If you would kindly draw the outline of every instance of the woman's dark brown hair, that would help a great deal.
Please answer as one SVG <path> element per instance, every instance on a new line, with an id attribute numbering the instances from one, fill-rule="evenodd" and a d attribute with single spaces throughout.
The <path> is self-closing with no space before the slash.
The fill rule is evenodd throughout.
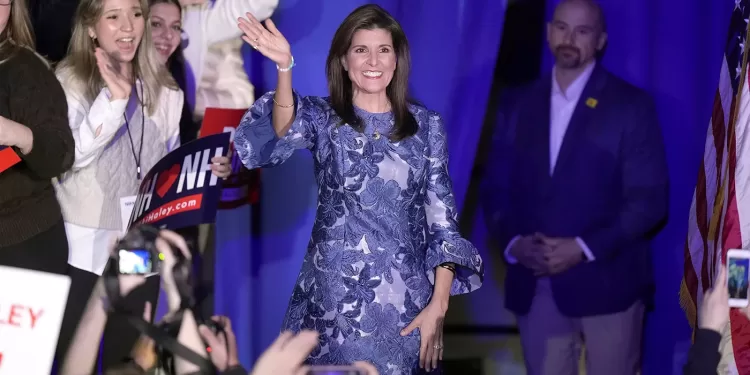
<path id="1" fill-rule="evenodd" d="M 182 51 L 182 43 L 179 43 L 176 49 L 168 59 L 167 62 L 167 67 L 173 75 L 179 86 L 183 91 L 185 90 L 184 85 L 185 85 L 184 59 Z M 167 4 L 176 6 L 180 12 L 180 16 L 182 16 L 182 7 L 178 0 L 149 0 L 149 8 L 150 8 L 158 4 Z M 147 21 L 151 23 L 151 20 Z"/>
<path id="2" fill-rule="evenodd" d="M 408 41 L 400 24 L 386 11 L 378 5 L 368 4 L 355 9 L 341 24 L 334 35 L 327 60 L 326 67 L 329 93 L 332 107 L 336 113 L 342 120 L 340 125 L 348 124 L 361 133 L 364 129 L 363 121 L 355 113 L 353 102 L 353 85 L 342 63 L 342 59 L 348 53 L 354 34 L 359 30 L 383 29 L 390 33 L 397 59 L 396 68 L 392 80 L 386 89 L 386 94 L 390 102 L 394 116 L 395 126 L 389 137 L 393 140 L 400 140 L 413 135 L 418 131 L 418 125 L 413 115 L 409 112 L 408 81 L 410 66 L 410 55 Z"/>
<path id="3" fill-rule="evenodd" d="M 182 43 L 179 43 L 176 49 L 168 59 L 166 65 L 167 68 L 183 93 L 184 101 L 182 114 L 180 120 L 180 143 L 185 144 L 196 139 L 201 125 L 193 120 L 192 111 L 190 104 L 191 100 L 188 98 L 187 79 L 185 68 L 185 61 L 183 51 Z M 149 7 L 159 4 L 168 4 L 176 6 L 180 11 L 181 17 L 183 12 L 179 0 L 149 0 Z"/>

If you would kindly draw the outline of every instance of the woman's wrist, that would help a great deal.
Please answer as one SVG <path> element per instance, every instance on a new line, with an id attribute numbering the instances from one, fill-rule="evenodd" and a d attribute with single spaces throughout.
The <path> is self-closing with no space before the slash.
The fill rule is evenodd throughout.
<path id="1" fill-rule="evenodd" d="M 0 116 L 0 145 L 11 146 L 17 147 L 24 155 L 30 153 L 33 145 L 33 132 L 26 126 L 4 117 Z"/>
<path id="2" fill-rule="evenodd" d="M 110 103 L 120 100 L 128 100 L 129 98 L 129 93 L 122 93 L 115 91 L 114 91 L 108 87 L 106 87 L 106 91 Z"/>
<path id="3" fill-rule="evenodd" d="M 99 277 L 99 278 L 96 283 L 92 292 L 92 296 L 95 298 L 105 299 L 108 297 L 104 286 L 104 282 L 103 277 Z"/>
<path id="4" fill-rule="evenodd" d="M 448 307 L 451 289 L 455 271 L 447 268 L 441 265 L 435 268 L 435 279 L 433 293 L 431 301 L 435 303 L 444 311 L 446 311 Z"/>
<path id="5" fill-rule="evenodd" d="M 436 304 L 443 310 L 447 310 L 449 305 L 450 295 L 450 293 L 441 291 L 435 290 L 431 299 L 431 302 Z"/>
<path id="6" fill-rule="evenodd" d="M 181 297 L 177 291 L 166 291 L 167 302 L 169 311 L 171 312 L 175 312 L 181 309 Z"/>
<path id="7" fill-rule="evenodd" d="M 179 310 L 181 306 L 182 302 L 180 293 L 175 281 L 171 272 L 167 273 L 161 274 L 161 288 L 165 295 L 169 312 L 174 312 Z"/>
<path id="8" fill-rule="evenodd" d="M 277 64 L 277 70 L 281 73 L 286 73 L 290 72 L 294 64 L 294 59 L 291 53 L 290 53 L 282 62 L 281 64 Z"/>
<path id="9" fill-rule="evenodd" d="M 32 151 L 33 145 L 33 133 L 30 128 L 26 126 L 21 124 L 15 123 L 16 127 L 17 137 L 16 147 L 20 150 L 22 154 L 27 155 Z"/>
<path id="10" fill-rule="evenodd" d="M 448 262 L 438 265 L 438 267 L 443 268 L 450 271 L 455 275 L 456 270 L 456 266 L 455 263 L 449 262 Z"/>

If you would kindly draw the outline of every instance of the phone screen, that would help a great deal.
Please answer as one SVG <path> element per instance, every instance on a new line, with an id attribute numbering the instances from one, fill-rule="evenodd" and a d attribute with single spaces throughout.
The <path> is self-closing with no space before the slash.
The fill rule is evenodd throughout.
<path id="1" fill-rule="evenodd" d="M 121 249 L 118 253 L 119 260 L 118 267 L 120 274 L 145 274 L 153 272 L 153 262 L 150 250 L 138 249 L 129 250 Z"/>
<path id="2" fill-rule="evenodd" d="M 357 368 L 352 366 L 312 366 L 307 373 L 307 375 L 365 375 L 364 372 Z"/>
<path id="3" fill-rule="evenodd" d="M 748 297 L 748 282 L 750 278 L 750 258 L 728 257 L 727 262 L 727 279 L 729 299 L 735 299 L 746 300 Z"/>

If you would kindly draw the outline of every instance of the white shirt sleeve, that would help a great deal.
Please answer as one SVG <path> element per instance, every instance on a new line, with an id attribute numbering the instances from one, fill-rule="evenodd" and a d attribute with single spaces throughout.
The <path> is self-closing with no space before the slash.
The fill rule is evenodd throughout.
<path id="1" fill-rule="evenodd" d="M 587 245 L 580 237 L 576 237 L 576 240 L 589 262 L 590 261 L 594 261 L 596 259 L 595 258 L 589 247 Z"/>
<path id="2" fill-rule="evenodd" d="M 164 89 L 165 93 L 167 96 L 166 121 L 168 132 L 167 130 L 166 142 L 167 154 L 180 146 L 180 123 L 184 101 L 184 96 L 182 90 L 172 90 Z"/>
<path id="3" fill-rule="evenodd" d="M 87 106 L 82 96 L 64 86 L 68 108 L 68 118 L 75 142 L 75 158 L 72 170 L 84 168 L 95 160 L 114 137 L 118 130 L 124 123 L 124 116 L 128 99 L 109 100 L 110 93 L 107 88 L 102 89 L 91 105 Z"/>
<path id="4" fill-rule="evenodd" d="M 183 92 L 179 89 L 171 89 L 164 87 L 161 90 L 157 115 L 155 120 L 157 125 L 160 129 L 161 138 L 165 145 L 167 154 L 168 153 L 180 147 L 180 122 L 184 100 Z"/>
<path id="5" fill-rule="evenodd" d="M 514 264 L 518 263 L 517 259 L 510 254 L 510 250 L 511 250 L 516 241 L 520 239 L 520 236 L 517 235 L 510 240 L 504 251 L 504 255 L 506 259 L 506 261 L 510 264 Z"/>
<path id="6" fill-rule="evenodd" d="M 237 19 L 244 16 L 248 12 L 261 22 L 270 17 L 278 5 L 279 0 L 216 0 L 213 5 L 209 2 L 201 7 L 193 9 L 188 9 L 189 12 L 196 11 L 203 14 L 191 16 L 193 17 L 198 16 L 202 23 L 201 27 L 205 39 L 204 44 L 209 45 L 230 39 L 240 37 L 242 32 L 237 25 Z M 194 39 L 195 35 L 189 33 L 190 37 Z"/>

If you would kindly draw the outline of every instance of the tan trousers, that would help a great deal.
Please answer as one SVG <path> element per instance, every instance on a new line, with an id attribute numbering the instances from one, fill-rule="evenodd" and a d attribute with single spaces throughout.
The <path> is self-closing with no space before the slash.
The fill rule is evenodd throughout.
<path id="1" fill-rule="evenodd" d="M 537 288 L 530 311 L 527 315 L 517 317 L 524 357 L 528 375 L 578 375 L 582 348 L 585 343 L 586 350 L 586 375 L 634 375 L 640 372 L 642 330 L 645 310 L 643 303 L 638 302 L 625 311 L 613 314 L 579 318 L 570 318 L 560 313 L 553 299 L 549 279 L 543 278 L 537 282 Z"/>

